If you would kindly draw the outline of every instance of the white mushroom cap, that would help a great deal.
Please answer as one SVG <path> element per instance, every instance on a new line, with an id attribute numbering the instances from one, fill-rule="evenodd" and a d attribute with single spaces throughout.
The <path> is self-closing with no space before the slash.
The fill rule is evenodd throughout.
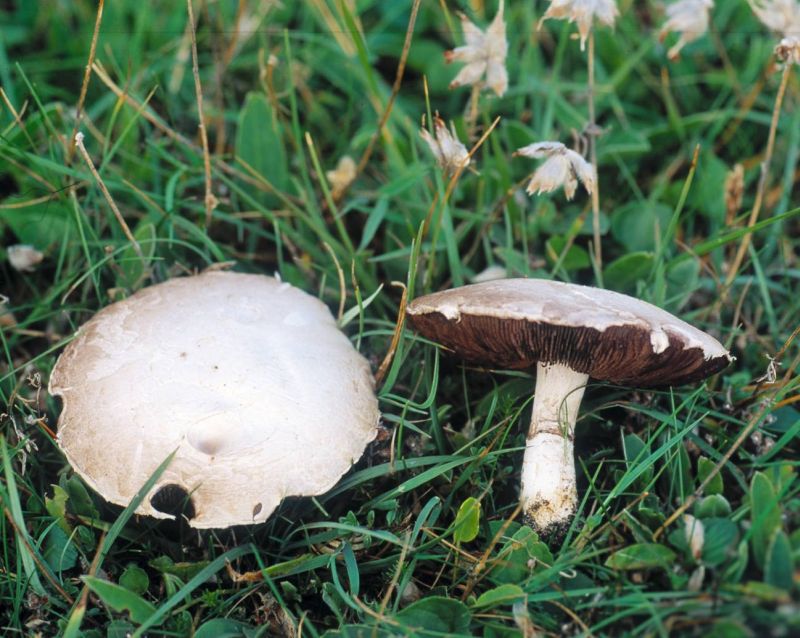
<path id="1" fill-rule="evenodd" d="M 128 299 L 108 306 L 83 325 L 57 362 L 50 379 L 50 392 L 64 399 L 58 427 L 58 443 L 77 472 L 107 500 L 125 506 L 171 451 L 178 449 L 175 457 L 136 512 L 162 518 L 171 517 L 153 506 L 151 500 L 160 489 L 174 486 L 188 493 L 194 514 L 189 524 L 200 529 L 263 522 L 286 496 L 320 494 L 330 489 L 362 454 L 366 445 L 375 437 L 379 414 L 370 367 L 337 326 L 328 308 L 319 300 L 290 285 L 270 277 L 210 271 L 199 276 L 175 279 L 141 290 Z"/>

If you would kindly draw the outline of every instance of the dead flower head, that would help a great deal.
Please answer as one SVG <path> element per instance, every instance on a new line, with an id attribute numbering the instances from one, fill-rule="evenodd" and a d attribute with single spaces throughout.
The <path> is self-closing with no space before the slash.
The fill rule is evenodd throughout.
<path id="1" fill-rule="evenodd" d="M 546 158 L 545 162 L 535 171 L 526 189 L 529 194 L 539 194 L 553 191 L 562 185 L 567 199 L 573 199 L 579 180 L 590 195 L 593 191 L 595 183 L 595 175 L 592 165 L 588 162 L 578 153 L 569 149 L 563 144 L 559 142 L 546 141 L 528 145 L 517 150 L 513 155 L 535 158 Z"/>
<path id="2" fill-rule="evenodd" d="M 782 64 L 800 64 L 800 37 L 790 36 L 792 37 L 784 37 L 775 48 L 774 51 L 775 55 Z"/>
<path id="3" fill-rule="evenodd" d="M 7 247 L 7 255 L 9 262 L 14 269 L 20 272 L 30 272 L 34 271 L 36 266 L 42 261 L 44 256 L 42 252 L 36 250 L 33 246 L 25 244 L 18 244 Z"/>
<path id="4" fill-rule="evenodd" d="M 539 22 L 539 29 L 546 19 L 566 19 L 577 24 L 581 39 L 581 50 L 585 49 L 585 44 L 592 26 L 592 20 L 596 19 L 607 26 L 613 26 L 618 13 L 618 9 L 614 0 L 550 0 L 550 5 L 544 15 Z"/>
<path id="5" fill-rule="evenodd" d="M 344 155 L 339 160 L 335 169 L 326 172 L 326 176 L 331 186 L 332 195 L 334 199 L 339 199 L 355 179 L 357 175 L 357 167 L 355 162 L 349 155 Z"/>
<path id="6" fill-rule="evenodd" d="M 500 0 L 498 11 L 485 33 L 469 20 L 466 15 L 460 14 L 465 44 L 445 53 L 445 60 L 449 63 L 454 61 L 466 63 L 450 84 L 450 89 L 465 85 L 479 85 L 485 75 L 485 84 L 499 96 L 504 94 L 508 85 L 508 77 L 505 65 L 507 50 L 506 29 L 504 19 L 504 0 Z"/>
<path id="7" fill-rule="evenodd" d="M 669 32 L 679 32 L 680 36 L 676 44 L 670 48 L 667 55 L 672 60 L 677 58 L 682 48 L 687 44 L 702 37 L 708 31 L 709 21 L 709 12 L 713 5 L 713 0 L 679 0 L 666 7 L 666 21 L 662 27 L 659 36 L 662 41 Z"/>
<path id="8" fill-rule="evenodd" d="M 757 18 L 767 27 L 785 37 L 800 37 L 800 3 L 796 0 L 749 0 L 750 5 Z"/>
<path id="9" fill-rule="evenodd" d="M 470 162 L 469 154 L 464 144 L 460 142 L 453 127 L 452 133 L 447 127 L 444 121 L 437 114 L 434 118 L 434 135 L 432 136 L 424 126 L 420 131 L 420 135 L 430 148 L 438 163 L 445 173 L 451 174 L 460 168 L 466 167 Z"/>

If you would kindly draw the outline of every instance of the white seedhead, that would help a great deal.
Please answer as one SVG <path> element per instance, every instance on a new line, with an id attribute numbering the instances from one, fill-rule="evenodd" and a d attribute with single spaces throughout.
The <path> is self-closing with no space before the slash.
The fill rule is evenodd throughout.
<path id="1" fill-rule="evenodd" d="M 425 127 L 421 128 L 420 135 L 429 147 L 439 165 L 445 173 L 452 174 L 460 168 L 464 168 L 471 162 L 468 151 L 464 144 L 459 140 L 454 129 L 449 131 L 444 121 L 438 115 L 434 117 L 434 136 Z"/>
<path id="2" fill-rule="evenodd" d="M 504 17 L 504 0 L 501 0 L 497 13 L 485 33 L 463 14 L 460 15 L 465 44 L 445 53 L 445 60 L 449 63 L 455 61 L 465 63 L 465 65 L 450 84 L 450 88 L 466 85 L 479 85 L 485 79 L 485 84 L 499 96 L 504 94 L 508 85 L 508 77 L 505 65 L 508 47 Z"/>
<path id="3" fill-rule="evenodd" d="M 679 41 L 668 50 L 668 58 L 676 59 L 685 45 L 700 38 L 707 32 L 709 25 L 709 12 L 713 5 L 713 0 L 679 0 L 666 7 L 666 21 L 662 27 L 659 34 L 662 41 L 670 31 L 680 33 Z"/>
<path id="4" fill-rule="evenodd" d="M 591 194 L 595 186 L 595 173 L 591 164 L 578 153 L 569 149 L 563 144 L 559 142 L 546 141 L 531 144 L 517 150 L 513 155 L 542 159 L 546 159 L 534 173 L 526 189 L 530 195 L 551 192 L 563 186 L 567 199 L 573 199 L 579 182 L 583 184 L 587 192 Z"/>
<path id="5" fill-rule="evenodd" d="M 539 28 L 546 19 L 566 19 L 577 24 L 581 40 L 581 48 L 583 51 L 594 19 L 608 26 L 613 26 L 618 15 L 618 11 L 615 0 L 550 0 L 550 5 L 539 23 Z"/>

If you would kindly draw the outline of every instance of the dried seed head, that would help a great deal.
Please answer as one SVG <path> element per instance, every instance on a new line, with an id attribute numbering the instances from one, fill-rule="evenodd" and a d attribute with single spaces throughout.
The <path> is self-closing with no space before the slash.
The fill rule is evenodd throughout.
<path id="1" fill-rule="evenodd" d="M 679 0 L 666 8 L 667 20 L 661 28 L 659 36 L 662 41 L 669 32 L 680 32 L 680 37 L 676 44 L 669 49 L 668 54 L 669 59 L 676 59 L 685 45 L 701 37 L 707 32 L 709 24 L 709 11 L 713 6 L 713 0 Z"/>
<path id="2" fill-rule="evenodd" d="M 482 31 L 463 14 L 460 15 L 465 44 L 445 53 L 445 60 L 449 63 L 454 61 L 463 62 L 464 66 L 450 84 L 450 89 L 465 85 L 479 85 L 485 75 L 485 85 L 494 91 L 498 96 L 502 96 L 507 89 L 508 79 L 505 63 L 508 48 L 504 18 L 504 0 L 500 0 L 498 11 L 494 19 L 485 32 Z"/>
<path id="3" fill-rule="evenodd" d="M 778 373 L 776 368 L 781 365 L 781 362 L 776 360 L 775 358 L 765 353 L 765 357 L 767 358 L 768 362 L 767 368 L 765 374 L 755 380 L 756 383 L 769 385 L 774 384 L 777 380 Z"/>
<path id="4" fill-rule="evenodd" d="M 741 207 L 744 193 L 744 169 L 742 163 L 737 163 L 727 175 L 724 184 L 724 197 L 726 209 L 726 224 L 730 225 Z"/>
<path id="5" fill-rule="evenodd" d="M 544 15 L 539 22 L 538 29 L 546 19 L 566 19 L 577 24 L 581 40 L 581 50 L 585 49 L 585 44 L 592 26 L 593 18 L 612 28 L 619 11 L 614 0 L 550 0 L 550 5 Z"/>
<path id="6" fill-rule="evenodd" d="M 800 64 L 800 37 L 792 36 L 788 37 L 784 37 L 775 48 L 774 52 L 779 61 L 784 64 Z"/>
<path id="7" fill-rule="evenodd" d="M 9 262 L 14 269 L 21 272 L 30 272 L 34 271 L 36 266 L 42 261 L 44 257 L 43 253 L 35 249 L 32 245 L 18 244 L 7 247 L 7 255 Z"/>
<path id="8" fill-rule="evenodd" d="M 357 167 L 355 162 L 350 156 L 346 155 L 340 158 L 335 169 L 326 172 L 326 176 L 331 185 L 333 199 L 339 199 L 355 179 Z"/>
<path id="9" fill-rule="evenodd" d="M 535 172 L 526 189 L 529 194 L 549 192 L 563 186 L 567 199 L 573 198 L 579 182 L 583 184 L 587 192 L 591 194 L 595 184 L 595 174 L 592 165 L 588 162 L 578 153 L 567 148 L 560 142 L 545 141 L 529 145 L 517 150 L 513 155 L 547 159 Z"/>
<path id="10" fill-rule="evenodd" d="M 800 4 L 795 0 L 749 0 L 750 5 L 757 18 L 767 27 L 785 37 L 790 36 L 800 36 Z"/>
<path id="11" fill-rule="evenodd" d="M 428 145 L 435 157 L 440 167 L 448 174 L 454 173 L 460 168 L 466 167 L 470 162 L 469 154 L 464 144 L 460 142 L 454 130 L 450 131 L 442 119 L 437 114 L 434 119 L 434 135 L 432 136 L 424 126 L 420 131 L 420 135 Z"/>

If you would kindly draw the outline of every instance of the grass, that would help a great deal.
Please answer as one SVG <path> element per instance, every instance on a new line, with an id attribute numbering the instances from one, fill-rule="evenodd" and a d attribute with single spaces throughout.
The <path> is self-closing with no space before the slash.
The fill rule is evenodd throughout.
<path id="1" fill-rule="evenodd" d="M 776 40 L 756 22 L 745 2 L 717 2 L 711 33 L 686 47 L 680 60 L 668 63 L 654 31 L 661 19 L 657 3 L 622 0 L 617 28 L 596 31 L 596 112 L 605 133 L 597 140 L 603 264 L 593 263 L 591 203 L 581 190 L 571 203 L 560 193 L 529 199 L 522 190 L 533 163 L 510 158 L 514 149 L 540 139 L 569 140 L 587 122 L 586 63 L 568 25 L 553 20 L 534 30 L 545 3 L 506 1 L 510 87 L 504 98 L 481 94 L 472 145 L 485 133 L 472 166 L 452 183 L 441 176 L 418 135 L 422 115 L 437 111 L 466 137 L 470 91 L 446 89 L 456 70 L 445 65 L 441 52 L 462 42 L 455 11 L 462 8 L 483 27 L 497 9 L 494 2 L 422 2 L 404 54 L 413 2 L 314 0 L 305 3 L 195 2 L 197 61 L 209 150 L 198 133 L 198 106 L 186 3 L 106 2 L 80 121 L 75 121 L 98 8 L 95 2 L 3 2 L 0 32 L 0 246 L 31 243 L 46 255 L 34 272 L 19 272 L 0 262 L 0 289 L 12 314 L 0 317 L 1 480 L 0 626 L 5 635 L 323 636 L 472 635 L 790 636 L 800 631 L 799 377 L 800 210 L 795 208 L 800 85 L 796 71 L 790 72 L 759 216 L 749 224 L 780 78 L 771 53 Z M 49 370 L 77 327 L 99 309 L 147 285 L 230 260 L 238 271 L 274 273 L 344 311 L 345 331 L 378 370 L 393 340 L 404 283 L 410 297 L 468 281 L 491 264 L 511 274 L 593 284 L 601 269 L 604 286 L 656 303 L 716 335 L 738 359 L 703 386 L 644 391 L 591 383 L 576 430 L 580 510 L 564 538 L 539 538 L 520 521 L 516 490 L 534 380 L 526 373 L 472 370 L 405 330 L 378 388 L 384 431 L 332 492 L 315 498 L 288 499 L 264 525 L 199 533 L 178 522 L 156 522 L 106 504 L 74 475 L 52 439 L 59 407 L 46 391 Z M 353 185 L 338 199 L 325 176 L 346 153 L 363 164 Z M 131 242 L 69 135 L 76 128 L 84 133 L 86 149 L 136 243 Z M 724 180 L 737 162 L 744 166 L 743 201 L 726 210 Z M 774 382 L 759 381 L 776 355 Z"/>

